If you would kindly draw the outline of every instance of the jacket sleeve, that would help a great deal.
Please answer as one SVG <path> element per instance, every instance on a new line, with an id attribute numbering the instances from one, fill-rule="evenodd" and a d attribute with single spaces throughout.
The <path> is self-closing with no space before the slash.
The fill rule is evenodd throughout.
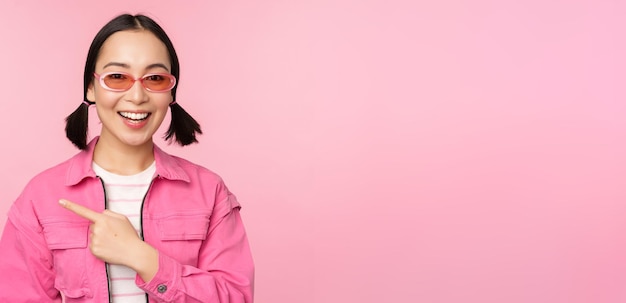
<path id="1" fill-rule="evenodd" d="M 247 237 L 239 211 L 240 207 L 235 197 L 224 186 L 220 201 L 215 205 L 207 237 L 200 249 L 198 267 L 184 265 L 165 254 L 159 253 L 159 268 L 154 278 L 150 282 L 145 282 L 137 275 L 136 284 L 149 294 L 152 299 L 158 302 L 201 302 L 224 303 L 253 303 L 254 266 Z"/>
<path id="2" fill-rule="evenodd" d="M 61 302 L 61 296 L 54 286 L 55 277 L 52 265 L 52 256 L 46 244 L 42 229 L 39 224 L 31 203 L 21 197 L 11 206 L 0 242 L 0 302 Z"/>

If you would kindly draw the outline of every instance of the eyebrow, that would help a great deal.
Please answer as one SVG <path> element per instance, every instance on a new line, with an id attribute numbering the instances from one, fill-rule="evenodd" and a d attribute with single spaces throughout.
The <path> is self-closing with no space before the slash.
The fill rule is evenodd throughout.
<path id="1" fill-rule="evenodd" d="M 116 66 L 124 68 L 130 68 L 130 65 L 129 65 L 125 63 L 113 62 L 109 62 L 103 66 L 103 69 L 110 66 Z M 146 69 L 161 68 L 162 68 L 168 71 L 169 73 L 169 70 L 164 64 L 160 63 L 154 63 L 147 66 Z"/>

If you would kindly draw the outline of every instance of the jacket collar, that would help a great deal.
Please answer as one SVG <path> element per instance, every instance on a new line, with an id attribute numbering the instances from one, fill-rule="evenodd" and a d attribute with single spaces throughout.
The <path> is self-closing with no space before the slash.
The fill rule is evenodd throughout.
<path id="1" fill-rule="evenodd" d="M 99 137 L 95 137 L 88 145 L 86 149 L 77 154 L 69 160 L 69 166 L 67 170 L 65 182 L 66 186 L 72 186 L 78 184 L 84 179 L 90 177 L 95 179 L 96 175 L 92 168 L 93 155 L 95 147 Z M 171 180 L 178 180 L 188 182 L 190 182 L 190 178 L 183 168 L 180 165 L 176 158 L 161 150 L 158 146 L 154 145 L 154 154 L 156 165 L 156 174 L 160 177 Z"/>

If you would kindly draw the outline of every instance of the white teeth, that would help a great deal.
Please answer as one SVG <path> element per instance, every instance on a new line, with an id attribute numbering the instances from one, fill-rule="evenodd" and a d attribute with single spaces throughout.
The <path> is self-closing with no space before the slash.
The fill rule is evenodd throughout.
<path id="1" fill-rule="evenodd" d="M 120 115 L 128 119 L 135 120 L 142 120 L 147 118 L 149 114 L 147 113 L 140 113 L 124 112 L 120 112 Z"/>

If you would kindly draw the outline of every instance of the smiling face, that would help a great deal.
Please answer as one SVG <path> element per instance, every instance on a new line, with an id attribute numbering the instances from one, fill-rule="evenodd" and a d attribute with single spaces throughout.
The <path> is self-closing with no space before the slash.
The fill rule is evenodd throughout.
<path id="1" fill-rule="evenodd" d="M 87 92 L 87 99 L 95 103 L 97 113 L 102 125 L 99 143 L 122 147 L 140 147 L 152 144 L 152 137 L 159 127 L 167 113 L 168 107 L 173 100 L 171 91 L 163 92 L 151 92 L 145 89 L 140 81 L 135 81 L 131 88 L 125 91 L 111 91 L 104 88 L 95 76 Z M 100 50 L 95 69 L 95 73 L 100 75 L 112 72 L 126 73 L 138 80 L 147 74 L 170 73 L 171 67 L 167 48 L 154 34 L 145 30 L 127 30 L 115 33 L 106 40 Z"/>

